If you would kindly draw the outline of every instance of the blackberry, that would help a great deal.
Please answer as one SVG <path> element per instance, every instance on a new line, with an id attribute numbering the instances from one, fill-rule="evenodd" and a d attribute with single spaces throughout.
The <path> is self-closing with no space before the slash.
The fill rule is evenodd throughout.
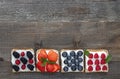
<path id="1" fill-rule="evenodd" d="M 13 55 L 15 58 L 19 58 L 20 56 L 18 52 L 14 51 L 13 54 Z"/>
<path id="2" fill-rule="evenodd" d="M 32 71 L 34 68 L 34 66 L 30 64 L 28 64 L 27 67 Z"/>
<path id="3" fill-rule="evenodd" d="M 27 63 L 27 59 L 23 57 L 21 57 L 20 59 L 24 65 L 25 64 Z"/>
<path id="4" fill-rule="evenodd" d="M 27 56 L 30 60 L 31 59 L 33 58 L 33 54 L 29 51 L 27 51 Z"/>
<path id="5" fill-rule="evenodd" d="M 20 70 L 20 69 L 17 65 L 13 65 L 12 67 L 16 72 Z"/>

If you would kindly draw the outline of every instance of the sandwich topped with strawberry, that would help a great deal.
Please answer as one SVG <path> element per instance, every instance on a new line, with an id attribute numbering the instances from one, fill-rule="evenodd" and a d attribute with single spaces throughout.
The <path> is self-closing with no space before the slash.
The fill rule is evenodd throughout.
<path id="1" fill-rule="evenodd" d="M 36 56 L 36 61 L 37 59 L 36 67 L 38 72 L 59 72 L 60 68 L 59 61 L 59 54 L 57 50 L 51 49 L 39 49 L 38 51 L 37 49 Z"/>

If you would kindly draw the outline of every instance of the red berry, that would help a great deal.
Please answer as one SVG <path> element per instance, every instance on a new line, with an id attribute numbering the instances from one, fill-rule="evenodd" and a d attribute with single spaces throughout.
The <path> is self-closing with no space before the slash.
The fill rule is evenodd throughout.
<path id="1" fill-rule="evenodd" d="M 21 67 L 24 71 L 25 67 L 26 69 L 26 65 L 23 64 Z"/>
<path id="2" fill-rule="evenodd" d="M 93 63 L 93 61 L 92 60 L 88 60 L 87 64 L 90 65 L 94 64 Z"/>
<path id="3" fill-rule="evenodd" d="M 101 56 L 102 59 L 105 59 L 106 57 L 104 53 L 102 53 Z"/>
<path id="4" fill-rule="evenodd" d="M 107 66 L 104 65 L 102 68 L 102 70 L 107 70 Z"/>
<path id="5" fill-rule="evenodd" d="M 95 52 L 94 58 L 99 58 L 98 54 L 96 53 Z"/>
<path id="6" fill-rule="evenodd" d="M 23 52 L 21 52 L 21 56 L 24 56 L 26 54 Z"/>
<path id="7" fill-rule="evenodd" d="M 32 58 L 31 60 L 30 58 L 29 63 L 32 64 L 33 62 Z"/>
<path id="8" fill-rule="evenodd" d="M 16 60 L 15 62 L 18 66 L 20 64 L 20 60 Z"/>
<path id="9" fill-rule="evenodd" d="M 93 58 L 93 54 L 89 54 L 89 58 Z"/>
<path id="10" fill-rule="evenodd" d="M 37 70 L 38 68 L 41 72 L 45 72 L 45 66 L 42 66 L 42 62 L 40 61 L 36 64 Z"/>
<path id="11" fill-rule="evenodd" d="M 91 66 L 89 66 L 88 69 L 88 71 L 93 71 L 93 67 Z"/>
<path id="12" fill-rule="evenodd" d="M 95 64 L 98 65 L 99 64 L 99 60 L 97 60 L 99 59 L 95 60 Z"/>
<path id="13" fill-rule="evenodd" d="M 104 58 L 103 60 L 102 58 L 101 63 L 101 64 L 105 64 L 106 63 Z"/>
<path id="14" fill-rule="evenodd" d="M 98 64 L 96 67 L 96 71 L 102 70 L 101 69 L 101 68 Z"/>

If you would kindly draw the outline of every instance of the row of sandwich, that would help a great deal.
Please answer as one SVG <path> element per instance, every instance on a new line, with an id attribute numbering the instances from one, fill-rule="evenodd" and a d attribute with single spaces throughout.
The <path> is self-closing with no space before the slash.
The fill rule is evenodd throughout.
<path id="1" fill-rule="evenodd" d="M 61 51 L 60 51 L 53 49 L 38 49 L 38 50 L 34 52 L 34 50 L 30 48 L 28 49 L 12 49 L 11 54 L 12 71 L 15 72 L 84 72 L 88 73 L 93 72 L 108 72 L 109 68 L 108 64 L 111 59 L 111 55 L 109 55 L 108 51 L 105 49 L 84 49 L 86 50 L 80 49 L 61 49 Z"/>

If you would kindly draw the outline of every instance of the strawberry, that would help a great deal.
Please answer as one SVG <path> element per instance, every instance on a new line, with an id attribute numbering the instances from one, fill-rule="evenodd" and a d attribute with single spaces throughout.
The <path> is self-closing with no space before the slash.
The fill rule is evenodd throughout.
<path id="1" fill-rule="evenodd" d="M 38 55 L 38 60 L 41 61 L 42 61 L 42 58 L 45 59 L 47 58 L 47 54 L 45 50 L 46 49 L 41 49 L 39 54 Z"/>
<path id="2" fill-rule="evenodd" d="M 96 67 L 96 71 L 102 70 L 101 69 L 101 68 L 98 64 Z"/>
<path id="3" fill-rule="evenodd" d="M 104 65 L 102 68 L 102 70 L 107 70 L 107 66 Z"/>
<path id="4" fill-rule="evenodd" d="M 99 64 L 99 60 L 97 60 L 99 59 L 95 60 L 95 64 L 98 65 Z"/>
<path id="5" fill-rule="evenodd" d="M 24 52 L 21 52 L 21 55 L 22 57 L 26 55 L 25 54 Z"/>
<path id="6" fill-rule="evenodd" d="M 26 65 L 23 64 L 21 67 L 24 71 L 25 67 L 26 69 Z"/>
<path id="7" fill-rule="evenodd" d="M 31 60 L 30 58 L 29 63 L 32 64 L 33 62 L 32 58 Z"/>
<path id="8" fill-rule="evenodd" d="M 102 53 L 101 56 L 102 59 L 105 59 L 106 57 L 104 53 Z"/>
<path id="9" fill-rule="evenodd" d="M 89 66 L 88 69 L 88 71 L 93 71 L 93 67 L 91 66 Z"/>
<path id="10" fill-rule="evenodd" d="M 15 62 L 18 66 L 20 64 L 20 60 L 16 60 Z"/>
<path id="11" fill-rule="evenodd" d="M 42 66 L 42 62 L 40 60 L 36 65 L 36 66 L 41 72 L 45 72 L 45 66 Z"/>
<path id="12" fill-rule="evenodd" d="M 50 50 L 48 54 L 48 60 L 54 62 L 56 62 L 58 58 L 58 54 L 55 52 L 56 51 Z"/>
<path id="13" fill-rule="evenodd" d="M 56 71 L 60 70 L 60 66 L 57 64 L 52 65 L 54 66 L 54 68 L 53 72 L 58 72 Z"/>
<path id="14" fill-rule="evenodd" d="M 102 58 L 101 63 L 101 64 L 105 64 L 106 63 L 104 58 L 103 60 Z"/>
<path id="15" fill-rule="evenodd" d="M 90 53 L 88 57 L 91 58 L 93 58 L 93 54 Z"/>
<path id="16" fill-rule="evenodd" d="M 87 64 L 90 65 L 94 64 L 93 63 L 93 61 L 92 60 L 88 60 Z"/>
<path id="17" fill-rule="evenodd" d="M 47 72 L 53 72 L 55 68 L 53 67 L 55 67 L 54 64 L 47 64 L 46 67 Z"/>
<path id="18" fill-rule="evenodd" d="M 94 58 L 99 58 L 98 54 L 96 53 L 95 52 Z"/>

